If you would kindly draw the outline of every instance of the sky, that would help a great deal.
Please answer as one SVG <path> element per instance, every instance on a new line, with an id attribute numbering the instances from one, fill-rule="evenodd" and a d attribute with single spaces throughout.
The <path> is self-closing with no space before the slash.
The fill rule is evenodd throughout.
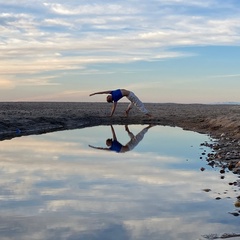
<path id="1" fill-rule="evenodd" d="M 83 102 L 105 101 L 106 96 L 100 95 L 88 96 L 93 92 L 123 88 L 133 91 L 142 101 L 161 103 L 169 102 L 182 103 L 207 103 L 240 102 L 240 67 L 240 0 L 210 0 L 206 1 L 198 0 L 131 0 L 127 1 L 119 0 L 112 1 L 106 0 L 71 0 L 67 1 L 57 0 L 53 1 L 27 0 L 0 0 L 0 101 L 79 101 Z"/>

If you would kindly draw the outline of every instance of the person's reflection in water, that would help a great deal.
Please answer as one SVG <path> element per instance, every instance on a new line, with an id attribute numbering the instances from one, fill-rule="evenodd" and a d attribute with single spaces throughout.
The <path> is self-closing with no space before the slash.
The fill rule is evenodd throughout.
<path id="1" fill-rule="evenodd" d="M 149 125 L 141 130 L 136 136 L 131 132 L 130 131 L 127 125 L 125 125 L 125 129 L 127 132 L 130 138 L 130 141 L 125 145 L 123 145 L 119 142 L 118 142 L 114 129 L 112 125 L 110 125 L 112 133 L 112 138 L 107 139 L 106 142 L 106 144 L 108 147 L 109 148 L 97 147 L 90 145 L 88 146 L 92 148 L 101 150 L 114 151 L 118 153 L 122 153 L 133 150 L 139 143 L 143 138 L 145 134 L 148 130 L 149 129 L 155 125 Z"/>

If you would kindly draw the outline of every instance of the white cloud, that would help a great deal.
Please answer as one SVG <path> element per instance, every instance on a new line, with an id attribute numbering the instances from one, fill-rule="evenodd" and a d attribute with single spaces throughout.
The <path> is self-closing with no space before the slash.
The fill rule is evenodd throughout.
<path id="1" fill-rule="evenodd" d="M 18 81 L 17 85 L 24 86 L 53 86 L 60 85 L 60 83 L 55 82 L 51 82 L 51 79 L 53 79 L 56 77 L 52 77 L 48 76 L 50 77 L 34 77 L 30 79 L 23 78 L 25 79 L 20 81 Z"/>
<path id="2" fill-rule="evenodd" d="M 239 78 L 240 76 L 240 74 L 230 74 L 226 75 L 220 75 L 210 76 L 206 78 Z"/>
<path id="3" fill-rule="evenodd" d="M 81 101 L 89 101 L 88 97 L 90 92 L 92 91 L 88 90 L 82 90 L 77 91 L 71 90 L 68 90 L 64 91 L 60 91 L 56 93 L 47 94 L 39 96 L 33 96 L 29 98 L 22 98 L 18 100 L 21 101 L 58 101 L 58 99 L 60 99 L 67 102 L 69 101 L 73 102 L 78 101 L 81 99 L 83 100 Z M 53 84 L 47 84 L 50 85 L 55 85 Z M 57 85 L 57 84 L 58 83 L 54 84 Z"/>
<path id="4" fill-rule="evenodd" d="M 1 79 L 0 77 L 0 89 L 5 89 L 3 90 L 10 89 L 11 89 L 15 87 L 15 85 L 14 81 L 5 79 Z"/>
<path id="5" fill-rule="evenodd" d="M 180 6 L 178 5 L 189 6 L 193 6 L 204 7 L 208 7 L 215 3 L 215 0 L 203 1 L 205 2 L 198 0 L 190 0 L 192 1 L 184 0 L 161 0 L 157 1 L 161 4 L 166 5 L 173 5 Z"/>
<path id="6" fill-rule="evenodd" d="M 48 18 L 50 19 L 47 19 L 43 20 L 43 24 L 45 24 L 51 26 L 57 25 L 62 26 L 73 27 L 73 23 L 72 25 L 71 23 L 61 19 Z"/>
<path id="7" fill-rule="evenodd" d="M 100 15 L 98 14 L 104 15 L 109 14 L 113 15 L 118 14 L 132 14 L 137 12 L 135 8 L 130 8 L 126 6 L 124 6 L 124 4 L 119 5 L 117 4 L 102 4 L 104 3 L 98 4 L 96 3 L 92 4 L 73 6 L 68 4 L 52 3 L 44 3 L 45 6 L 48 7 L 54 12 L 61 15 L 77 15 L 81 14 L 86 15 Z"/>

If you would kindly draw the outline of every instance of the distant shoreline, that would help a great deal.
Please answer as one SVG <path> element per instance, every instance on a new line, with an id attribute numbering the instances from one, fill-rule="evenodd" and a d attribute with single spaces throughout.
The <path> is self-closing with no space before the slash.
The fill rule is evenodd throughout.
<path id="1" fill-rule="evenodd" d="M 236 104 L 189 104 L 167 103 L 145 103 L 146 107 L 154 117 L 150 120 L 135 108 L 130 112 L 129 117 L 124 117 L 124 111 L 128 103 L 119 102 L 115 113 L 113 117 L 109 117 L 111 104 L 100 102 L 0 102 L 0 140 L 11 139 L 11 138 L 34 134 L 40 134 L 49 132 L 103 125 L 126 124 L 150 124 L 172 126 L 209 135 L 213 138 L 217 139 L 218 143 L 230 146 L 225 149 L 225 153 L 234 151 L 240 160 L 240 105 Z"/>

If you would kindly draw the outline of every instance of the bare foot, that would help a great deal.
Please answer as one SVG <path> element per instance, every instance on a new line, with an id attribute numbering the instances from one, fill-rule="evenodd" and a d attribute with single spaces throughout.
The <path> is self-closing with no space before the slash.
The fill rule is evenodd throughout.
<path id="1" fill-rule="evenodd" d="M 235 167 L 238 168 L 240 167 L 240 160 L 236 165 Z"/>

